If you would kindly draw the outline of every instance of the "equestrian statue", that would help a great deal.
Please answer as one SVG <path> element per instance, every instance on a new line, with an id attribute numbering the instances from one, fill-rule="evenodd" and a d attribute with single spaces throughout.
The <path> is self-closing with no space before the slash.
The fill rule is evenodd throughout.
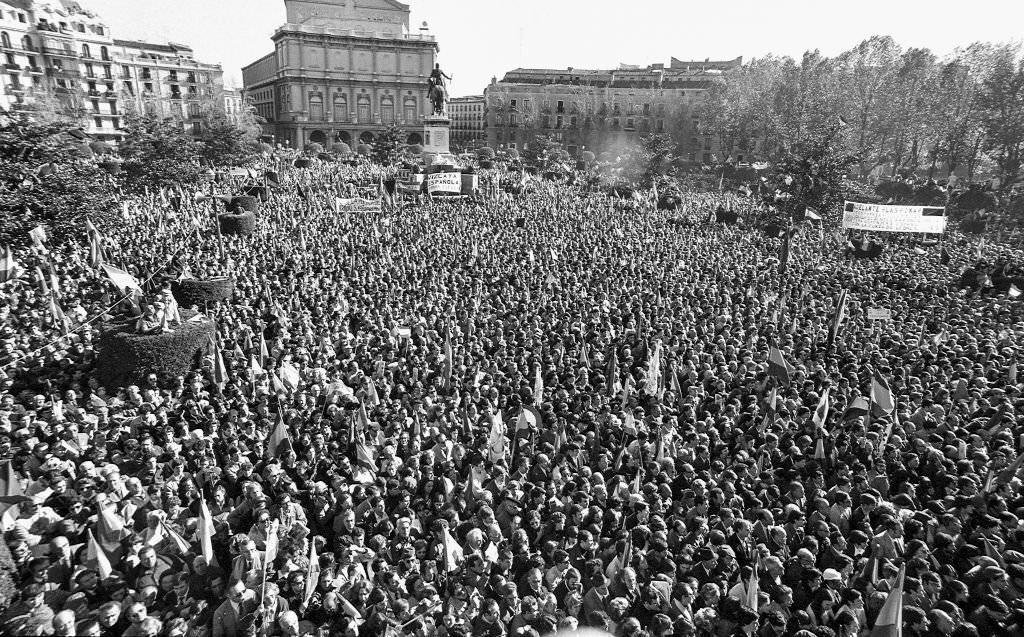
<path id="1" fill-rule="evenodd" d="M 432 115 L 442 116 L 445 114 L 448 97 L 445 81 L 453 79 L 448 76 L 440 69 L 439 64 L 436 64 L 428 80 L 428 98 L 431 102 L 433 106 Z"/>

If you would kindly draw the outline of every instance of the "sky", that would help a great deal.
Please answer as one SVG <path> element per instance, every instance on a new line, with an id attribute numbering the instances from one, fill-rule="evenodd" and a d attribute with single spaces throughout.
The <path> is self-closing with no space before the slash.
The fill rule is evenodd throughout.
<path id="1" fill-rule="evenodd" d="M 515 68 L 612 68 L 620 64 L 668 63 L 671 57 L 690 60 L 762 57 L 768 53 L 798 57 L 806 50 L 818 48 L 825 55 L 836 55 L 874 34 L 891 34 L 903 47 L 928 47 L 941 56 L 977 40 L 1000 41 L 1021 40 L 1024 3 L 1017 0 L 974 0 L 967 2 L 908 0 L 863 0 L 844 6 L 834 0 L 732 0 L 725 2 L 678 0 L 501 0 L 405 0 L 411 7 L 411 27 L 414 33 L 425 20 L 441 46 L 438 61 L 452 80 L 449 87 L 453 96 L 480 94 L 493 77 Z M 241 67 L 272 51 L 271 35 L 285 20 L 284 0 L 80 0 L 81 4 L 101 14 L 117 38 L 180 42 L 193 47 L 198 60 L 223 64 L 226 86 L 241 86 Z"/>

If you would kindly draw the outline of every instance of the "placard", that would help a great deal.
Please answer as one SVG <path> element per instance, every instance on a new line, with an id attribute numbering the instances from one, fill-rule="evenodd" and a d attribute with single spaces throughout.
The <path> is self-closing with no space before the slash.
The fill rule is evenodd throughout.
<path id="1" fill-rule="evenodd" d="M 461 173 L 455 172 L 451 173 L 435 173 L 427 176 L 427 188 L 429 193 L 433 194 L 438 193 L 461 194 L 462 184 Z"/>
<path id="2" fill-rule="evenodd" d="M 884 232 L 902 232 L 942 234 L 945 230 L 946 220 L 944 207 L 883 205 L 859 203 L 847 201 L 844 205 L 842 228 Z"/>
<path id="3" fill-rule="evenodd" d="M 891 320 L 891 310 L 887 308 L 867 308 L 867 316 L 869 320 Z"/>

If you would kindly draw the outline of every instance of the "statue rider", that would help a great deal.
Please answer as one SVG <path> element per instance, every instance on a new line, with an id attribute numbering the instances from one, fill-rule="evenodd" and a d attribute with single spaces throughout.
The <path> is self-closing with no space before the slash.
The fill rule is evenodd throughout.
<path id="1" fill-rule="evenodd" d="M 435 66 L 431 73 L 429 80 L 430 88 L 437 86 L 445 87 L 445 79 L 451 80 L 451 77 L 447 76 L 439 67 L 439 63 L 435 63 Z"/>
<path id="2" fill-rule="evenodd" d="M 432 101 L 435 115 L 444 113 L 447 94 L 445 83 L 445 79 L 451 80 L 440 68 L 439 64 L 435 64 L 435 67 L 432 71 L 428 80 L 428 98 Z"/>

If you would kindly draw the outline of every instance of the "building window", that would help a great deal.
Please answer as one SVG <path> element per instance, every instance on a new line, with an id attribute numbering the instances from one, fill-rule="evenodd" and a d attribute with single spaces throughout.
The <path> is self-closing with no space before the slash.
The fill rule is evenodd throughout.
<path id="1" fill-rule="evenodd" d="M 383 96 L 381 102 L 381 116 L 383 123 L 388 124 L 394 123 L 395 115 L 393 98 L 389 96 Z"/>
<path id="2" fill-rule="evenodd" d="M 82 52 L 82 57 L 85 58 L 91 58 L 91 54 L 90 47 L 86 44 L 82 44 L 81 50 Z"/>
<path id="3" fill-rule="evenodd" d="M 517 107 L 517 100 L 515 99 L 511 99 L 510 102 L 510 106 L 513 110 L 514 109 Z"/>
<path id="4" fill-rule="evenodd" d="M 10 38 L 8 32 L 0 32 L 0 44 L 5 48 L 12 48 Z"/>
<path id="5" fill-rule="evenodd" d="M 324 118 L 324 110 L 323 97 L 318 94 L 310 95 L 309 102 L 309 106 L 310 120 L 315 121 L 322 121 Z"/>
<path id="6" fill-rule="evenodd" d="M 334 121 L 341 122 L 347 122 L 349 118 L 349 114 L 347 100 L 347 96 L 344 94 L 336 94 L 333 101 L 334 115 Z"/>
<path id="7" fill-rule="evenodd" d="M 415 98 L 405 98 L 403 105 L 403 116 L 406 123 L 411 123 L 417 121 L 417 106 Z"/>
<path id="8" fill-rule="evenodd" d="M 202 126 L 201 122 L 197 121 L 192 123 L 192 131 L 193 135 L 197 136 L 202 134 Z"/>
<path id="9" fill-rule="evenodd" d="M 370 99 L 367 95 L 363 94 L 358 97 L 357 104 L 357 119 L 359 123 L 369 123 L 371 118 L 371 108 Z"/>
<path id="10" fill-rule="evenodd" d="M 130 68 L 128 65 L 122 65 L 122 78 L 127 79 L 131 77 Z"/>
<path id="11" fill-rule="evenodd" d="M 182 110 L 182 105 L 179 103 L 171 103 L 171 111 L 172 115 L 177 119 L 182 119 L 183 115 Z"/>
<path id="12" fill-rule="evenodd" d="M 101 46 L 100 50 L 101 58 L 104 61 L 109 61 L 109 52 L 107 47 L 105 46 Z"/>
<path id="13" fill-rule="evenodd" d="M 560 100 L 558 100 L 556 106 L 556 112 L 559 113 L 564 113 L 564 102 Z"/>
<path id="14" fill-rule="evenodd" d="M 563 117 L 559 115 L 560 116 L 556 116 L 556 128 L 561 129 L 563 126 Z"/>
<path id="15" fill-rule="evenodd" d="M 146 113 L 151 116 L 155 116 L 157 111 L 155 102 L 150 101 L 145 103 L 145 107 Z"/>
<path id="16" fill-rule="evenodd" d="M 29 35 L 25 35 L 22 39 L 22 48 L 27 51 L 31 51 L 36 50 Z"/>
<path id="17" fill-rule="evenodd" d="M 200 117 L 200 106 L 196 103 L 189 103 L 189 117 L 196 118 Z"/>
<path id="18" fill-rule="evenodd" d="M 100 108 L 99 101 L 97 100 L 91 100 L 91 104 L 93 111 L 93 112 L 98 113 L 100 112 Z"/>
<path id="19" fill-rule="evenodd" d="M 97 26 L 96 29 L 96 33 L 101 36 L 105 35 L 105 30 L 103 26 Z"/>
<path id="20" fill-rule="evenodd" d="M 98 117 L 94 117 L 94 123 L 96 128 L 101 128 L 103 127 L 103 123 L 102 118 Z"/>

